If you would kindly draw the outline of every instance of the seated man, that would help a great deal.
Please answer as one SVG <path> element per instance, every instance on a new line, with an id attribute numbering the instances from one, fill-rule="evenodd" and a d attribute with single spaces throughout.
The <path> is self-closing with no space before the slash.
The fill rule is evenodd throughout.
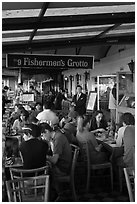
<path id="1" fill-rule="evenodd" d="M 44 124 L 40 124 L 41 128 L 41 132 L 43 133 L 43 138 L 44 136 L 45 140 L 49 141 L 52 143 L 52 147 L 53 155 L 51 156 L 47 156 L 47 159 L 51 162 L 52 166 L 52 183 L 58 194 L 60 191 L 60 187 L 56 179 L 56 177 L 68 174 L 70 171 L 72 158 L 71 147 L 66 137 L 59 129 L 55 130 L 48 124 L 46 123 L 42 123 Z"/>
<path id="2" fill-rule="evenodd" d="M 120 153 L 116 159 L 117 160 L 116 162 L 118 166 L 127 167 L 132 167 L 134 162 L 133 159 L 133 151 L 135 144 L 135 121 L 134 116 L 130 113 L 127 112 L 123 114 L 120 119 L 121 121 L 123 126 L 118 130 L 118 138 L 116 139 L 116 143 L 119 147 L 123 146 L 124 151 L 120 156 Z"/>
<path id="3" fill-rule="evenodd" d="M 40 123 L 47 122 L 51 124 L 52 125 L 57 124 L 59 121 L 58 117 L 56 115 L 51 109 L 51 104 L 49 102 L 45 102 L 43 106 L 43 111 L 38 114 L 36 118 L 38 119 Z"/>
<path id="4" fill-rule="evenodd" d="M 35 105 L 35 109 L 33 110 L 32 111 L 30 115 L 32 116 L 30 117 L 36 117 L 41 111 L 42 113 L 42 104 L 39 102 L 38 101 Z"/>
<path id="5" fill-rule="evenodd" d="M 19 149 L 20 149 L 21 154 L 23 161 L 23 165 L 24 169 L 31 169 L 38 168 L 42 167 L 46 165 L 46 158 L 48 150 L 48 144 L 45 142 L 39 139 L 40 135 L 40 129 L 37 125 L 33 124 L 29 124 L 31 125 L 27 125 L 27 127 L 23 128 L 24 135 L 23 136 L 23 137 L 25 141 L 22 142 Z"/>
<path id="6" fill-rule="evenodd" d="M 73 119 L 76 119 L 78 115 L 78 114 L 75 110 L 75 106 L 71 104 L 69 108 L 69 112 L 67 116 L 62 118 L 60 121 L 59 125 L 61 126 L 59 127 L 64 127 L 65 124 L 73 121 Z"/>

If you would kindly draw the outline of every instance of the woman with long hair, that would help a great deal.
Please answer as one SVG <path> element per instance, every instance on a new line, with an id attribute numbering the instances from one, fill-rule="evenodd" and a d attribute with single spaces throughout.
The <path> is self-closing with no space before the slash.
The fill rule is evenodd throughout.
<path id="1" fill-rule="evenodd" d="M 102 111 L 101 110 L 97 110 L 93 115 L 90 122 L 90 126 L 89 130 L 93 132 L 94 133 L 101 132 L 101 133 L 107 130 L 108 129 L 106 129 L 108 125 L 104 115 Z"/>
<path id="2" fill-rule="evenodd" d="M 22 110 L 20 115 L 19 118 L 15 120 L 13 124 L 12 129 L 13 130 L 17 132 L 22 132 L 22 127 L 23 127 L 27 124 L 29 124 L 29 112 L 25 110 Z"/>

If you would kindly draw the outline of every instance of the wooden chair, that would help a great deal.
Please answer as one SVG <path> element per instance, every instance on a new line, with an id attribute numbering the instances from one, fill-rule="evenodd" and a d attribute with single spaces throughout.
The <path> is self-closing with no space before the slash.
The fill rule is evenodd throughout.
<path id="1" fill-rule="evenodd" d="M 135 200 L 135 185 L 134 180 L 135 176 L 135 172 L 133 168 L 127 167 L 129 168 L 124 168 L 123 171 L 124 169 L 125 180 L 126 178 L 126 183 L 128 191 L 129 197 L 130 202 L 134 202 Z"/>
<path id="2" fill-rule="evenodd" d="M 47 175 L 49 172 L 49 166 L 47 165 L 45 166 L 40 168 L 32 169 L 28 169 L 16 168 L 12 168 L 11 166 L 10 171 L 11 180 L 17 179 L 25 177 L 35 177 L 41 175 Z M 31 181 L 28 180 L 26 183 L 26 185 L 28 185 L 29 186 L 31 182 Z M 14 183 L 12 184 L 13 186 L 13 188 L 15 188 Z M 37 194 L 36 192 L 35 190 L 35 194 Z M 16 197 L 16 195 L 13 196 Z"/>
<path id="3" fill-rule="evenodd" d="M 27 177 L 6 181 L 6 186 L 7 190 L 8 200 L 10 202 L 38 202 L 43 201 L 48 202 L 49 200 L 49 175 L 41 175 L 43 176 L 33 177 Z M 30 181 L 29 182 L 31 181 L 30 185 L 26 185 L 26 182 Z"/>
<path id="4" fill-rule="evenodd" d="M 75 187 L 75 181 L 74 183 L 75 179 L 74 177 L 76 164 L 77 163 L 77 159 L 79 154 L 79 150 L 80 150 L 78 146 L 71 144 L 70 143 L 72 150 L 72 159 L 71 170 L 69 175 L 61 176 L 57 177 L 57 181 L 60 183 L 69 183 L 71 188 L 74 201 L 77 201 L 77 199 Z"/>
<path id="5" fill-rule="evenodd" d="M 46 174 L 46 176 L 49 172 L 49 166 L 47 165 L 45 166 L 40 168 L 32 169 L 28 169 L 14 168 L 10 168 L 11 181 L 12 180 L 18 178 L 22 178 L 28 176 L 37 176 L 42 174 Z"/>
<path id="6" fill-rule="evenodd" d="M 93 173 L 93 177 L 95 177 L 95 174 L 94 174 L 96 170 L 103 169 L 101 170 L 105 169 L 109 169 L 110 171 L 110 176 L 109 174 L 111 181 L 110 179 L 111 183 L 111 188 L 113 192 L 113 173 L 112 166 L 111 162 L 107 162 L 100 164 L 91 164 L 90 159 L 90 155 L 88 142 L 83 142 L 79 143 L 81 151 L 81 158 L 80 162 L 79 164 L 81 165 L 80 163 L 85 163 L 83 164 L 86 166 L 87 170 L 87 175 L 86 190 L 88 193 L 90 184 L 91 170 Z M 103 175 L 103 177 L 105 176 L 107 175 Z"/>

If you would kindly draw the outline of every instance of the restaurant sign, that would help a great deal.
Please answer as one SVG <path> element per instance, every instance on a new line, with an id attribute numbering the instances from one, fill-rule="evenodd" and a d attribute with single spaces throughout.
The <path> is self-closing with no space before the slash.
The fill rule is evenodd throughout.
<path id="1" fill-rule="evenodd" d="M 70 68 L 89 69 L 93 69 L 94 65 L 94 56 L 79 56 L 75 55 L 71 56 L 67 55 L 36 55 L 18 54 L 7 54 L 6 59 L 6 67 L 17 68 L 56 68 L 54 69 L 59 68 L 63 69 Z"/>

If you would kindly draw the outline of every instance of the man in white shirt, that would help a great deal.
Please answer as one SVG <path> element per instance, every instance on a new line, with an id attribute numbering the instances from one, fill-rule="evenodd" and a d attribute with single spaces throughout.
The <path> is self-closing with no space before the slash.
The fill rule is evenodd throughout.
<path id="1" fill-rule="evenodd" d="M 38 114 L 36 118 L 38 119 L 40 123 L 46 122 L 51 125 L 54 125 L 59 123 L 59 119 L 53 111 L 52 112 L 50 108 L 50 104 L 51 103 L 47 102 L 43 105 L 43 111 Z"/>
<path id="2" fill-rule="evenodd" d="M 117 160 L 116 162 L 118 166 L 133 166 L 133 153 L 134 149 L 133 148 L 135 145 L 135 122 L 134 117 L 131 113 L 127 112 L 123 114 L 120 119 L 122 123 L 123 126 L 119 128 L 118 132 L 118 136 L 116 140 L 116 143 L 118 147 L 122 147 L 123 145 L 124 150 L 122 154 L 117 155 Z"/>

